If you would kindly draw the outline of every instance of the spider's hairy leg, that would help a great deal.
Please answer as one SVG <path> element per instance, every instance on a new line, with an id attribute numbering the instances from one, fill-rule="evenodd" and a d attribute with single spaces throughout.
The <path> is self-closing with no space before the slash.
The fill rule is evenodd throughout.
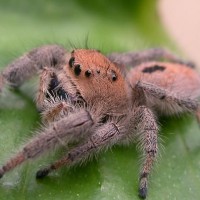
<path id="1" fill-rule="evenodd" d="M 72 110 L 70 105 L 65 101 L 66 95 L 65 91 L 62 88 L 59 81 L 55 71 L 53 68 L 49 68 L 45 67 L 44 68 L 40 75 L 40 80 L 38 92 L 36 99 L 37 108 L 41 111 L 42 111 L 42 118 L 44 122 L 50 122 L 54 121 L 55 117 L 56 119 L 62 111 L 64 112 Z"/>
<path id="2" fill-rule="evenodd" d="M 165 113 L 168 114 L 169 113 L 176 114 L 180 112 L 189 112 L 194 113 L 198 112 L 199 108 L 199 106 L 198 101 L 194 99 L 190 99 L 189 97 L 179 97 L 178 94 L 172 93 L 165 89 L 153 84 L 142 81 L 138 81 L 136 85 L 137 90 L 138 89 L 141 89 L 144 93 L 146 97 L 147 104 L 150 106 L 156 107 L 159 110 L 165 114 Z"/>
<path id="3" fill-rule="evenodd" d="M 67 145 L 67 142 L 71 141 L 75 139 L 80 138 L 84 135 L 89 133 L 89 131 L 93 125 L 93 121 L 89 112 L 85 110 L 78 110 L 78 111 L 67 116 L 53 123 L 52 124 L 52 125 L 48 127 L 43 130 L 25 145 L 23 149 L 18 153 L 16 154 L 4 164 L 0 170 L 0 177 L 1 177 L 7 172 L 13 169 L 25 161 L 29 159 L 32 159 L 40 155 L 48 150 L 50 150 L 57 146 L 62 145 Z"/>
<path id="4" fill-rule="evenodd" d="M 49 85 L 51 81 L 52 77 L 54 74 L 54 70 L 52 68 L 44 67 L 40 75 L 40 80 L 38 92 L 36 99 L 37 107 L 40 109 L 46 105 L 44 105 L 45 103 L 46 95 L 48 91 Z"/>
<path id="5" fill-rule="evenodd" d="M 58 169 L 64 165 L 70 165 L 70 166 L 74 164 L 84 160 L 95 153 L 96 153 L 104 148 L 109 147 L 121 140 L 124 135 L 124 128 L 120 128 L 119 124 L 114 123 L 110 122 L 106 122 L 108 123 L 104 124 L 96 129 L 90 138 L 88 138 L 86 142 L 76 147 L 75 147 L 70 151 L 69 151 L 67 155 L 59 160 L 58 160 L 49 166 L 40 170 L 36 173 L 36 178 L 42 178 L 46 176 L 52 171 Z"/>
<path id="6" fill-rule="evenodd" d="M 45 124 L 46 122 L 50 123 L 54 121 L 55 121 L 61 117 L 61 115 L 65 115 L 65 114 L 70 112 L 74 109 L 73 106 L 72 106 L 65 101 L 58 101 L 60 102 L 50 103 L 49 102 L 49 106 L 41 113 L 42 115 L 42 120 Z"/>
<path id="7" fill-rule="evenodd" d="M 0 90 L 2 90 L 5 84 L 7 84 L 12 87 L 18 87 L 22 84 L 28 79 L 35 75 L 38 71 L 44 67 L 58 67 L 66 63 L 67 52 L 66 51 L 63 47 L 56 45 L 48 45 L 37 48 L 36 48 L 25 54 L 15 60 L 4 69 L 1 74 L 0 81 Z"/>
<path id="8" fill-rule="evenodd" d="M 148 182 L 148 178 L 154 163 L 156 160 L 157 153 L 158 149 L 157 142 L 158 126 L 154 115 L 150 109 L 144 106 L 140 106 L 137 118 L 139 118 L 138 128 L 140 129 L 139 136 L 138 134 L 140 148 L 143 152 L 144 159 L 141 170 L 140 174 L 139 185 L 139 196 L 142 198 L 146 198 L 147 194 Z"/>
<path id="9" fill-rule="evenodd" d="M 199 125 L 200 127 L 200 106 L 199 106 L 196 112 L 196 118 Z"/>
<path id="10" fill-rule="evenodd" d="M 178 57 L 172 53 L 165 49 L 159 48 L 151 48 L 153 49 L 148 49 L 143 51 L 137 52 L 116 53 L 111 53 L 113 54 L 108 55 L 108 57 L 110 60 L 119 64 L 122 65 L 134 67 L 142 63 L 150 61 L 162 61 L 162 60 L 171 62 L 176 63 L 183 64 L 189 67 L 194 68 L 195 66 L 193 62 L 183 60 Z"/>

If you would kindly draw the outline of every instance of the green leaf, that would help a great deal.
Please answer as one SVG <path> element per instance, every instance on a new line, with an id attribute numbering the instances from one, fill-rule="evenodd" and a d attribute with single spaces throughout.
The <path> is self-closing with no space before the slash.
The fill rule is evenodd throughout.
<path id="1" fill-rule="evenodd" d="M 155 0 L 121 0 L 111 1 L 101 0 L 93 1 L 87 0 L 83 1 L 79 0 L 69 1 L 59 0 L 55 1 L 51 0 L 42 1 L 38 0 L 32 1 L 19 0 L 18 2 L 14 1 L 0 0 L 0 63 L 2 67 L 24 52 L 34 47 L 47 43 L 58 43 L 69 47 L 71 42 L 76 47 L 84 47 L 88 37 L 88 47 L 100 49 L 104 52 L 138 50 L 158 46 L 175 49 L 174 43 L 166 35 L 160 23 Z M 85 165 L 69 169 L 63 168 L 40 182 L 35 179 L 35 172 L 42 166 L 59 157 L 53 154 L 43 156 L 35 161 L 29 162 L 9 173 L 0 180 L 0 200 L 47 199 L 78 199 L 83 200 L 138 199 L 138 185 L 139 157 L 134 144 L 124 147 L 116 146 L 106 152 L 101 153 L 97 160 L 88 161 Z M 160 136 L 163 140 L 164 150 L 160 150 L 162 155 L 150 179 L 148 200 L 167 199 L 198 199 L 200 195 L 200 177 L 199 173 L 200 167 L 200 136 L 197 124 L 193 117 L 185 116 L 180 119 L 171 119 L 165 118 L 161 120 L 161 127 Z M 21 87 L 19 91 L 10 91 L 0 99 L 0 163 L 3 164 L 15 151 L 19 150 L 22 144 L 35 134 L 32 133 L 39 127 L 40 118 L 32 99 L 37 88 L 34 80 Z"/>

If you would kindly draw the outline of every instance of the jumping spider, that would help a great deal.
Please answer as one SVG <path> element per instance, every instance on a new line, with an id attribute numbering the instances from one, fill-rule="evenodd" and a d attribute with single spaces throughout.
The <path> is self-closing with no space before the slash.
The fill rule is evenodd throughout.
<path id="1" fill-rule="evenodd" d="M 14 87 L 19 87 L 22 83 L 33 75 L 39 72 L 40 80 L 39 88 L 36 100 L 37 107 L 41 111 L 43 120 L 47 124 L 38 134 L 28 141 L 22 149 L 5 163 L 0 170 L 0 177 L 25 161 L 39 156 L 46 151 L 51 151 L 56 147 L 63 146 L 76 141 L 76 145 L 62 158 L 56 161 L 47 167 L 39 170 L 36 174 L 36 178 L 40 179 L 46 176 L 51 172 L 65 165 L 72 165 L 81 161 L 105 148 L 109 147 L 115 144 L 122 143 L 138 142 L 143 154 L 143 162 L 139 177 L 139 196 L 146 199 L 147 193 L 148 178 L 156 159 L 158 150 L 157 139 L 159 129 L 156 118 L 157 114 L 169 115 L 187 112 L 194 113 L 200 122 L 200 112 L 198 99 L 200 96 L 200 77 L 195 70 L 192 63 L 183 61 L 167 51 L 162 49 L 151 49 L 141 52 L 131 52 L 119 54 L 115 53 L 107 56 L 102 55 L 99 51 L 88 49 L 76 49 L 70 53 L 66 51 L 63 47 L 56 45 L 50 45 L 34 49 L 16 60 L 7 67 L 1 74 L 0 89 L 2 90 L 5 84 Z"/>

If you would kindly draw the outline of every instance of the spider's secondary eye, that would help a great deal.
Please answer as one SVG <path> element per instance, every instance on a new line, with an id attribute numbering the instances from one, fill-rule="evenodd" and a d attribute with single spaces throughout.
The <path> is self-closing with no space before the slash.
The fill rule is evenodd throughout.
<path id="1" fill-rule="evenodd" d="M 109 70 L 107 73 L 107 75 L 110 81 L 113 82 L 117 80 L 117 75 L 115 71 L 113 70 Z"/>
<path id="2" fill-rule="evenodd" d="M 116 81 L 117 80 L 117 76 L 115 71 L 113 70 L 111 70 L 111 75 L 112 81 Z"/>
<path id="3" fill-rule="evenodd" d="M 69 65 L 72 69 L 75 59 L 74 57 L 71 57 L 69 61 Z"/>
<path id="4" fill-rule="evenodd" d="M 90 77 L 91 73 L 91 72 L 92 71 L 89 70 L 85 71 L 85 75 L 86 77 Z"/>

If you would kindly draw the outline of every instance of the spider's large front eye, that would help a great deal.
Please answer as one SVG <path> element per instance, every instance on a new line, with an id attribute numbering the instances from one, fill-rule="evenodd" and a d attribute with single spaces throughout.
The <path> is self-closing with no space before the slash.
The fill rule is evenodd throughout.
<path id="1" fill-rule="evenodd" d="M 108 73 L 109 79 L 113 82 L 117 80 L 117 75 L 115 71 L 114 70 L 110 70 Z"/>
<path id="2" fill-rule="evenodd" d="M 75 64 L 74 72 L 76 76 L 79 76 L 81 72 L 81 67 L 78 63 L 76 66 Z"/>

